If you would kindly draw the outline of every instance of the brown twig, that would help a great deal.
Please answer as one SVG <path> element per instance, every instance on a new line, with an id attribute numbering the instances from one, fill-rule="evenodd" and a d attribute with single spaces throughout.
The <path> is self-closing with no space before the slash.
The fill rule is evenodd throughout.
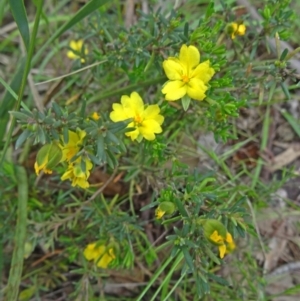
<path id="1" fill-rule="evenodd" d="M 101 194 L 108 185 L 109 183 L 113 181 L 116 175 L 118 170 L 116 168 L 114 171 L 107 181 L 92 195 L 88 200 L 83 203 L 84 204 L 86 204 L 90 202 L 96 198 L 99 194 Z"/>
<path id="2" fill-rule="evenodd" d="M 62 253 L 63 250 L 53 250 L 55 251 L 46 254 L 42 257 L 31 264 L 31 267 L 35 267 L 36 266 L 48 258 L 54 256 L 54 255 L 58 255 Z"/>

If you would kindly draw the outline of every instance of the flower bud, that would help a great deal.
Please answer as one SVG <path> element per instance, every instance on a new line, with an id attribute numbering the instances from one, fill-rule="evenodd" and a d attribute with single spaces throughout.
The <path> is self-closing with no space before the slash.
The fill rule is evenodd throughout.
<path id="1" fill-rule="evenodd" d="M 61 160 L 62 156 L 62 152 L 59 146 L 55 143 L 50 143 L 52 144 L 47 144 L 42 147 L 39 151 L 37 155 L 35 165 L 34 165 L 37 176 L 39 173 L 42 170 L 46 173 L 52 174 L 52 170 Z"/>
<path id="2" fill-rule="evenodd" d="M 172 202 L 166 201 L 161 203 L 160 204 L 156 210 L 155 213 L 157 219 L 161 219 L 165 214 L 169 215 L 174 213 L 175 209 L 176 209 L 174 204 Z"/>
<path id="3" fill-rule="evenodd" d="M 230 35 L 231 37 L 231 39 L 236 39 L 234 38 L 238 35 L 240 36 L 245 35 L 246 30 L 246 26 L 241 22 L 232 22 L 226 26 L 226 33 Z"/>
<path id="4" fill-rule="evenodd" d="M 220 221 L 213 219 L 209 219 L 205 221 L 203 225 L 204 232 L 204 236 L 212 243 L 216 245 L 222 245 L 224 240 L 226 240 L 226 237 L 227 231 L 225 227 Z"/>

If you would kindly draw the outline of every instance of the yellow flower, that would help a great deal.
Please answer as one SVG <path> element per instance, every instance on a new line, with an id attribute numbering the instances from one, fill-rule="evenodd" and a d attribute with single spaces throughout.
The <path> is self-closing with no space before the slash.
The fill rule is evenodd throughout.
<path id="1" fill-rule="evenodd" d="M 229 26 L 229 32 L 231 35 L 231 39 L 236 39 L 234 38 L 238 35 L 240 36 L 245 35 L 246 30 L 246 26 L 243 24 L 235 23 L 237 22 L 232 22 Z"/>
<path id="2" fill-rule="evenodd" d="M 166 212 L 161 209 L 159 208 L 161 207 L 158 207 L 155 212 L 155 215 L 157 219 L 161 219 L 164 215 Z"/>
<path id="3" fill-rule="evenodd" d="M 163 116 L 158 113 L 160 113 L 160 109 L 158 105 L 149 105 L 146 109 L 144 106 L 143 100 L 137 92 L 132 92 L 130 96 L 124 95 L 121 98 L 121 104 L 115 103 L 113 105 L 113 111 L 110 113 L 110 117 L 113 122 L 117 122 L 126 120 L 131 118 L 134 120 L 128 124 L 127 128 L 135 128 L 135 130 L 125 133 L 125 135 L 131 137 L 132 140 L 136 140 L 139 142 L 144 138 L 147 140 L 155 140 L 155 135 L 162 132 L 161 126 L 164 120 Z"/>
<path id="4" fill-rule="evenodd" d="M 79 151 L 83 142 L 84 137 L 86 136 L 86 132 L 83 130 L 77 129 L 76 132 L 70 131 L 69 129 L 68 134 L 68 143 L 65 144 L 64 142 L 61 144 L 60 145 L 63 154 L 62 161 L 66 161 L 69 162 Z M 62 139 L 63 141 L 63 137 L 61 137 Z"/>
<path id="5" fill-rule="evenodd" d="M 214 69 L 210 67 L 210 63 L 208 60 L 200 64 L 200 54 L 197 48 L 193 46 L 182 45 L 180 51 L 179 58 L 174 57 L 170 57 L 163 62 L 163 68 L 169 80 L 164 85 L 162 89 L 162 93 L 165 94 L 165 99 L 169 101 L 175 101 L 182 98 L 186 95 L 193 99 L 202 101 L 206 97 L 205 93 L 208 88 L 207 84 L 214 74 L 215 73 Z"/>
<path id="6" fill-rule="evenodd" d="M 47 174 L 51 174 L 52 172 L 52 168 L 54 167 L 61 161 L 62 157 L 62 152 L 59 146 L 54 142 L 54 143 L 44 145 L 39 151 L 37 155 L 35 164 L 34 165 L 35 171 L 38 176 L 40 172 L 41 171 L 42 171 Z"/>
<path id="7" fill-rule="evenodd" d="M 212 241 L 218 245 L 220 258 L 223 258 L 225 254 L 229 253 L 234 250 L 235 246 L 231 235 L 228 231 L 226 234 L 225 240 L 221 235 L 220 236 L 217 230 L 216 230 L 211 234 L 210 239 Z"/>
<path id="8" fill-rule="evenodd" d="M 169 215 L 173 214 L 176 209 L 174 204 L 172 202 L 168 201 L 164 201 L 159 204 L 159 205 L 156 209 L 155 214 L 157 219 L 161 219 L 165 214 Z"/>
<path id="9" fill-rule="evenodd" d="M 93 112 L 91 115 L 91 118 L 96 121 L 100 119 L 100 117 L 98 113 L 97 112 Z"/>
<path id="10" fill-rule="evenodd" d="M 71 42 L 70 40 L 69 47 L 72 49 L 67 52 L 67 57 L 69 57 L 71 59 L 79 59 L 81 58 L 81 62 L 84 63 L 85 61 L 85 59 L 79 56 L 78 53 L 80 54 L 82 51 L 83 44 L 83 40 L 77 40 L 79 41 L 72 40 Z M 89 49 L 85 48 L 84 53 L 85 55 L 88 54 L 88 50 Z"/>
<path id="11" fill-rule="evenodd" d="M 73 187 L 78 186 L 85 189 L 89 187 L 89 182 L 87 181 L 90 175 L 90 170 L 91 170 L 93 166 L 92 162 L 88 159 L 85 159 L 84 161 L 85 166 L 85 170 L 82 169 L 83 165 L 81 161 L 84 160 L 80 157 L 73 162 L 74 163 L 69 164 L 67 171 L 62 175 L 61 180 L 63 181 L 68 179 L 73 182 L 71 184 Z"/>
<path id="12" fill-rule="evenodd" d="M 92 260 L 96 263 L 98 267 L 105 269 L 106 269 L 111 262 L 112 261 L 116 258 L 114 252 L 113 248 L 108 248 L 103 245 L 97 246 L 97 244 L 95 243 L 90 243 L 92 244 L 88 244 L 83 253 L 85 257 L 88 261 Z"/>

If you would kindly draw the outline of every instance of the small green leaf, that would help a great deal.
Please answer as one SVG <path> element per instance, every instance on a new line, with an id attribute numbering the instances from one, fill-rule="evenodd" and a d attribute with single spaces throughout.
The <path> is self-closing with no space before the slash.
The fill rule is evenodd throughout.
<path id="1" fill-rule="evenodd" d="M 185 208 L 180 200 L 176 198 L 174 198 L 174 202 L 176 205 L 178 209 L 178 210 L 183 217 L 188 217 L 188 215 L 185 209 Z"/>
<path id="2" fill-rule="evenodd" d="M 106 137 L 111 142 L 117 145 L 119 144 L 119 140 L 111 131 L 107 131 L 106 134 L 107 134 Z"/>
<path id="3" fill-rule="evenodd" d="M 288 53 L 288 49 L 286 47 L 283 52 L 282 52 L 279 60 L 282 61 L 285 59 Z"/>
<path id="4" fill-rule="evenodd" d="M 27 129 L 26 129 L 18 138 L 15 145 L 15 148 L 18 149 L 28 138 L 29 137 L 32 135 L 32 132 Z"/>
<path id="5" fill-rule="evenodd" d="M 65 127 L 63 129 L 63 140 L 64 144 L 68 144 L 69 140 L 69 136 L 68 129 L 69 128 Z"/>
<path id="6" fill-rule="evenodd" d="M 37 290 L 38 289 L 34 286 L 30 286 L 32 287 L 27 288 L 20 292 L 19 297 L 18 296 L 19 301 L 28 301 L 34 294 Z"/>
<path id="7" fill-rule="evenodd" d="M 282 89 L 282 90 L 284 93 L 287 99 L 290 100 L 291 98 L 287 85 L 286 86 L 285 82 L 281 82 L 283 83 L 280 83 L 280 85 Z"/>
<path id="8" fill-rule="evenodd" d="M 182 251 L 184 255 L 184 258 L 191 271 L 194 271 L 195 267 L 194 266 L 193 260 L 187 248 L 185 247 L 181 249 L 183 250 Z"/>
<path id="9" fill-rule="evenodd" d="M 300 293 L 300 284 L 296 285 L 292 287 L 287 289 L 283 292 L 280 294 L 285 295 L 290 295 L 288 296 L 296 295 Z"/>
<path id="10" fill-rule="evenodd" d="M 228 281 L 223 278 L 220 277 L 214 274 L 210 273 L 206 274 L 208 275 L 208 277 L 220 284 L 225 286 L 229 286 L 229 285 Z"/>
<path id="11" fill-rule="evenodd" d="M 53 102 L 52 107 L 54 111 L 58 118 L 60 118 L 63 114 L 61 107 L 55 102 Z"/>
<path id="12" fill-rule="evenodd" d="M 187 95 L 186 95 L 180 100 L 182 100 L 182 104 L 184 111 L 187 111 L 189 107 L 191 100 L 191 98 Z"/>
<path id="13" fill-rule="evenodd" d="M 214 3 L 212 0 L 207 7 L 206 11 L 205 18 L 206 19 L 210 18 L 211 16 L 214 12 Z"/>
<path id="14" fill-rule="evenodd" d="M 28 123 L 28 120 L 33 117 L 31 116 L 30 116 L 27 114 L 22 112 L 14 111 L 10 111 L 9 113 L 14 116 L 17 120 L 24 121 L 22 122 Z"/>
<path id="15" fill-rule="evenodd" d="M 221 263 L 218 257 L 213 253 L 209 247 L 206 247 L 205 250 L 206 254 L 209 256 L 212 261 L 219 265 L 221 264 Z"/>
<path id="16" fill-rule="evenodd" d="M 102 135 L 99 135 L 97 139 L 97 155 L 96 155 L 99 160 L 102 161 L 104 156 L 103 154 L 105 153 L 104 148 L 104 139 Z"/>

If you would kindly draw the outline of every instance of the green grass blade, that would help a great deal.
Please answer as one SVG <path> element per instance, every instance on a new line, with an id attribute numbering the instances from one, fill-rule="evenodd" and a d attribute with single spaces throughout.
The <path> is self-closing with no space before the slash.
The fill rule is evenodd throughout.
<path id="1" fill-rule="evenodd" d="M 28 23 L 27 16 L 23 0 L 9 0 L 9 3 L 11 11 L 15 21 L 16 22 L 25 45 L 27 51 L 28 53 L 30 42 L 30 36 Z"/>
<path id="2" fill-rule="evenodd" d="M 1 102 L 0 103 L 0 145 L 3 140 L 6 130 L 7 124 L 9 119 L 9 115 L 8 111 L 12 110 L 16 102 L 16 101 L 8 89 L 7 89 Z M 25 59 L 23 59 L 20 64 L 12 80 L 10 85 L 10 89 L 17 95 L 21 84 L 25 66 Z"/>
<path id="3" fill-rule="evenodd" d="M 68 21 L 59 28 L 45 43 L 36 54 L 33 59 L 33 60 L 32 64 L 35 65 L 47 47 L 56 39 L 61 36 L 61 35 L 83 19 L 96 10 L 101 6 L 108 2 L 110 0 L 91 0 L 83 7 Z"/>
<path id="4" fill-rule="evenodd" d="M 5 14 L 6 7 L 7 1 L 5 0 L 1 1 L 0 2 L 0 27 L 3 21 L 3 18 Z"/>
<path id="5" fill-rule="evenodd" d="M 300 123 L 291 115 L 285 110 L 283 110 L 285 109 L 281 110 L 281 113 L 288 122 L 293 129 L 296 133 L 298 136 L 299 138 L 300 136 Z"/>
<path id="6" fill-rule="evenodd" d="M 16 101 L 18 98 L 17 94 L 16 94 L 10 86 L 0 77 L 0 82 L 11 95 Z"/>
<path id="7" fill-rule="evenodd" d="M 18 201 L 17 222 L 15 231 L 14 248 L 7 286 L 5 290 L 7 292 L 5 300 L 10 301 L 16 301 L 18 297 L 19 288 L 22 274 L 24 257 L 24 248 L 26 236 L 27 211 L 28 191 L 28 184 L 27 175 L 24 167 L 18 166 L 16 168 L 16 175 L 18 182 Z"/>
<path id="8" fill-rule="evenodd" d="M 154 301 L 157 296 L 162 289 L 168 289 L 170 280 L 173 275 L 174 271 L 178 268 L 178 266 L 184 257 L 184 255 L 182 251 L 181 253 L 179 253 L 176 259 L 174 257 L 175 261 L 172 266 L 168 272 L 168 273 L 163 279 L 159 287 L 157 288 L 150 301 Z M 166 300 L 166 298 L 162 298 L 163 295 L 162 294 L 160 300 Z M 181 279 L 186 275 L 184 274 L 183 274 Z M 169 294 L 168 296 L 170 296 Z M 168 298 L 167 300 L 169 300 Z"/>
<path id="9" fill-rule="evenodd" d="M 31 62 L 35 46 L 35 42 L 39 25 L 40 18 L 42 11 L 43 4 L 44 0 L 39 0 L 36 15 L 30 42 L 28 53 L 26 60 L 25 69 L 23 73 L 20 87 L 18 95 L 18 99 L 15 105 L 14 110 L 17 111 L 19 110 L 24 93 L 27 81 L 27 79 L 31 66 Z M 0 160 L 0 166 L 2 166 L 12 135 L 15 126 L 16 120 L 14 116 L 13 116 L 3 149 L 2 156 Z"/>
<path id="10" fill-rule="evenodd" d="M 160 275 L 160 274 L 164 272 L 166 268 L 174 258 L 171 256 L 169 256 L 164 263 L 155 273 L 151 279 L 150 279 L 148 284 L 138 297 L 136 301 L 140 301 L 145 299 L 143 299 L 144 296 L 150 288 Z"/>

